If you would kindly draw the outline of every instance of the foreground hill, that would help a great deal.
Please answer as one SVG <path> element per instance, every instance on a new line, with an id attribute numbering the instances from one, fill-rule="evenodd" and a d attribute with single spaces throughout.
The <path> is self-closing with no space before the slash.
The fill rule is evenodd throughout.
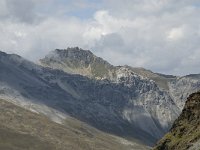
<path id="1" fill-rule="evenodd" d="M 198 93 L 191 94 L 188 98 L 186 102 L 185 106 L 181 114 L 178 118 L 174 123 L 169 133 L 166 134 L 158 143 L 155 148 L 155 150 L 181 150 L 191 149 L 196 150 L 194 149 L 199 150 L 200 146 L 200 92 L 196 92 Z"/>
<path id="2" fill-rule="evenodd" d="M 5 150 L 67 150 L 102 150 L 100 149 L 109 150 L 122 150 L 138 149 L 145 150 L 149 148 L 130 142 L 118 137 L 106 134 L 91 127 L 73 118 L 69 117 L 64 120 L 64 124 L 58 124 L 50 120 L 43 115 L 31 112 L 13 104 L 1 99 L 0 102 L 0 149 Z"/>

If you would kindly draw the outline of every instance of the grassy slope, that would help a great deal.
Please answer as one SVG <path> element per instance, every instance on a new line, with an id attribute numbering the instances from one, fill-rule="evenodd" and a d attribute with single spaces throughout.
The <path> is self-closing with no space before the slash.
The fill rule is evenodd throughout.
<path id="1" fill-rule="evenodd" d="M 3 100 L 0 100 L 0 149 L 9 150 L 33 150 L 31 149 L 38 150 L 73 150 L 116 150 L 120 149 L 124 150 L 133 149 L 145 149 L 147 148 L 133 143 L 123 144 L 120 141 L 120 139 L 97 130 L 79 121 L 69 117 L 66 121 L 65 125 L 61 125 L 51 121 L 43 115 L 36 114 Z"/>
<path id="2" fill-rule="evenodd" d="M 3 126 L 0 126 L 0 149 L 3 150 L 44 150 L 46 149 L 50 150 L 54 150 L 55 148 L 52 144 L 46 141 L 42 141 L 42 140 L 28 134 L 17 132 L 11 129 L 7 128 Z"/>

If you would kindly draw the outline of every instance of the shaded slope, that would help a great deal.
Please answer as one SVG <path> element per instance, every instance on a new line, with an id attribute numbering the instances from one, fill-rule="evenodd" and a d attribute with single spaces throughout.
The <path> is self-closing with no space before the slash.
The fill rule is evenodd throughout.
<path id="1" fill-rule="evenodd" d="M 5 127 L 2 127 L 0 124 L 0 149 L 5 150 L 43 150 L 47 149 L 50 150 L 54 150 L 55 148 L 53 144 L 49 143 L 38 138 L 29 134 L 25 133 L 18 132 Z"/>
<path id="2" fill-rule="evenodd" d="M 178 118 L 174 123 L 169 133 L 166 134 L 157 145 L 156 144 L 155 150 L 172 150 L 170 149 L 177 150 L 184 150 L 188 149 L 199 142 L 200 138 L 200 92 L 196 92 L 198 93 L 191 94 L 188 98 L 186 102 L 185 106 L 181 114 Z M 197 150 L 199 150 L 198 146 L 197 148 L 196 146 Z"/>

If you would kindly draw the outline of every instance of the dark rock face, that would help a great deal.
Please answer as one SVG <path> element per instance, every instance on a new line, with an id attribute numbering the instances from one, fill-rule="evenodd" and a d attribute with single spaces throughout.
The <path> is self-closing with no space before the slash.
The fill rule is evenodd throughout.
<path id="1" fill-rule="evenodd" d="M 200 92 L 196 92 L 196 93 L 190 95 L 187 100 L 184 108 L 181 114 L 178 118 L 174 123 L 169 133 L 167 133 L 161 141 L 156 145 L 155 150 L 178 150 L 191 149 L 189 148 L 194 149 L 198 148 L 193 148 L 193 144 L 194 146 L 199 143 L 200 139 Z"/>

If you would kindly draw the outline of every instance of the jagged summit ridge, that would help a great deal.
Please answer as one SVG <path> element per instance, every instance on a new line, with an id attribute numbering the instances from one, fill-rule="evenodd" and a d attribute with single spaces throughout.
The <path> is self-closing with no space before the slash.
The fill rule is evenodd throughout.
<path id="1" fill-rule="evenodd" d="M 90 50 L 84 50 L 80 48 L 76 47 L 71 47 L 73 48 L 61 49 L 54 49 L 56 50 L 50 52 L 46 57 L 40 60 L 40 64 L 47 67 L 64 70 L 66 72 L 71 73 L 80 74 L 85 76 L 94 77 L 97 79 L 104 79 L 115 80 L 117 77 L 116 72 L 122 73 L 123 72 L 124 74 L 130 72 L 128 73 L 134 74 L 141 77 L 142 78 L 149 78 L 150 73 L 154 74 L 149 70 L 147 70 L 143 68 L 133 68 L 127 65 L 123 66 L 114 66 L 109 63 L 105 60 L 100 57 L 95 56 Z M 80 72 L 80 69 L 84 69 L 82 70 L 87 72 Z"/>
<path id="2" fill-rule="evenodd" d="M 56 49 L 53 51 L 48 55 L 46 57 L 50 59 L 52 58 L 52 59 L 54 58 L 58 60 L 58 59 L 63 60 L 65 60 L 67 58 L 76 59 L 77 61 L 81 61 L 85 62 L 85 64 L 89 65 L 89 63 L 93 61 L 95 56 L 94 56 L 92 52 L 88 50 L 83 50 L 77 47 L 73 48 L 61 49 Z"/>
<path id="3" fill-rule="evenodd" d="M 79 74 L 87 76 L 92 77 L 99 79 L 106 78 L 112 76 L 112 71 L 114 68 L 113 66 L 106 61 L 99 57 L 95 56 L 92 52 L 88 50 L 84 50 L 77 47 L 74 48 L 60 49 L 58 49 L 54 50 L 43 59 L 40 60 L 40 63 L 44 66 L 45 66 L 57 69 L 61 69 L 68 73 Z"/>
<path id="4" fill-rule="evenodd" d="M 53 51 L 52 51 L 44 58 L 40 60 L 40 64 L 44 66 L 56 69 L 60 69 L 66 72 L 75 74 L 79 74 L 97 79 L 108 79 L 114 81 L 116 80 L 117 74 L 119 72 L 123 72 L 119 70 L 125 70 L 143 78 L 147 78 L 151 79 L 156 82 L 161 88 L 168 89 L 168 87 L 167 82 L 173 77 L 166 77 L 162 75 L 156 74 L 149 70 L 147 70 L 143 68 L 134 68 L 127 65 L 123 66 L 114 66 L 109 63 L 101 58 L 94 55 L 91 51 L 82 49 L 77 47 L 72 48 L 62 49 L 57 49 Z"/>

